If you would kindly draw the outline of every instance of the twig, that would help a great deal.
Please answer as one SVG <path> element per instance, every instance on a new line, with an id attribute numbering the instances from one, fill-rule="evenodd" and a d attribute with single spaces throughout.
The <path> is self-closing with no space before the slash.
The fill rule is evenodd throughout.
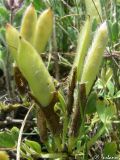
<path id="1" fill-rule="evenodd" d="M 0 101 L 8 95 L 9 94 L 6 94 L 0 97 Z"/>
<path id="2" fill-rule="evenodd" d="M 9 104 L 7 105 L 3 103 L 0 103 L 0 112 L 9 112 L 15 110 L 20 107 L 21 107 L 21 104 Z"/>
<path id="3" fill-rule="evenodd" d="M 71 11 L 71 6 L 63 0 L 61 0 L 62 2 L 65 6 L 66 7 L 70 9 Z"/>
<path id="4" fill-rule="evenodd" d="M 59 20 L 61 20 L 68 17 L 77 16 L 81 16 L 78 14 L 68 14 L 70 15 L 66 15 L 60 18 Z"/>
<path id="5" fill-rule="evenodd" d="M 116 59 L 120 60 L 120 51 L 112 51 L 112 53 L 110 54 L 107 52 L 105 52 L 103 57 L 105 58 L 109 58 L 109 59 L 113 57 Z M 64 52 L 59 52 L 59 54 L 65 57 L 70 58 L 68 57 L 73 58 L 75 57 L 75 52 L 71 52 L 73 53 L 69 52 L 63 53 Z M 46 60 L 47 58 L 47 56 L 46 58 L 47 54 L 42 54 L 42 56 L 41 54 L 42 58 Z M 54 56 L 51 56 L 51 59 L 55 61 L 55 60 Z M 58 52 L 57 53 L 58 55 Z"/>
<path id="6" fill-rule="evenodd" d="M 32 104 L 32 105 L 29 109 L 23 121 L 22 125 L 20 129 L 19 137 L 18 138 L 17 151 L 16 159 L 19 160 L 20 160 L 20 148 L 22 136 L 23 130 L 27 119 L 29 115 L 29 114 L 33 108 L 34 106 L 34 104 Z"/>
<path id="7" fill-rule="evenodd" d="M 94 0 L 92 0 L 93 3 L 96 10 L 101 22 L 103 21 L 101 16 L 95 3 Z"/>
<path id="8" fill-rule="evenodd" d="M 0 151 L 16 151 L 16 147 L 10 148 L 5 148 L 7 147 L 3 148 L 0 148 Z"/>
<path id="9" fill-rule="evenodd" d="M 120 60 L 120 52 L 114 52 L 116 51 L 112 52 L 112 54 L 105 53 L 104 56 L 104 58 L 110 58 L 114 57 L 116 59 Z"/>
<path id="10" fill-rule="evenodd" d="M 20 119 L 13 119 L 9 118 L 11 119 L 7 119 L 3 121 L 0 121 L 0 128 L 3 128 L 4 126 L 4 128 L 8 125 L 13 125 L 14 124 L 15 125 L 20 124 L 24 121 Z M 32 125 L 33 123 L 34 122 L 28 121 L 27 122 L 27 123 Z"/>

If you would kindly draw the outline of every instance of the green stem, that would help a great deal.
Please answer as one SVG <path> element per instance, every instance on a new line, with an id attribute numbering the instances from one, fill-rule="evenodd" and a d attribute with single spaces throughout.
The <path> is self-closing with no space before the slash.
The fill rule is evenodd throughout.
<path id="1" fill-rule="evenodd" d="M 54 136 L 54 140 L 56 147 L 58 150 L 58 152 L 61 152 L 62 150 L 61 140 L 59 136 Z"/>
<path id="2" fill-rule="evenodd" d="M 72 153 L 72 151 L 75 146 L 77 139 L 77 137 L 71 136 L 70 138 L 69 136 L 68 145 L 68 152 L 71 153 Z"/>

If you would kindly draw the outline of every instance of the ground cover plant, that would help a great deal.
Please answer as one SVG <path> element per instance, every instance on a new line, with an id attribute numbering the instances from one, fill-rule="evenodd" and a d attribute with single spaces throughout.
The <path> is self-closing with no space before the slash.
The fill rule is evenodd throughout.
<path id="1" fill-rule="evenodd" d="M 110 159 L 120 159 L 120 129 L 119 125 L 120 121 L 120 52 L 120 44 L 119 40 L 120 34 L 119 30 L 120 26 L 119 22 L 120 2 L 116 0 L 95 0 L 73 0 L 69 1 L 59 0 L 58 1 L 52 0 L 33 1 L 29 0 L 7 0 L 3 1 L 1 0 L 0 5 L 0 90 L 0 160 L 16 160 L 24 159 L 29 160 L 48 159 L 65 160 Z"/>

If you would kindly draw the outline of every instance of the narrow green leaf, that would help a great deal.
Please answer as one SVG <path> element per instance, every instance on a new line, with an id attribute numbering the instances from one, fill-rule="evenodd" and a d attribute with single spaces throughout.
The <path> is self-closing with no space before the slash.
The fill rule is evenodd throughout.
<path id="1" fill-rule="evenodd" d="M 97 96 L 96 92 L 92 92 L 88 98 L 86 106 L 86 114 L 91 114 L 95 112 L 96 110 L 96 106 Z"/>
<path id="2" fill-rule="evenodd" d="M 14 140 L 17 141 L 18 139 L 19 133 L 19 129 L 17 127 L 13 127 L 11 130 L 11 134 L 12 134 Z"/>
<path id="3" fill-rule="evenodd" d="M 103 100 L 98 100 L 97 103 L 97 112 L 99 116 L 99 117 L 104 124 L 105 121 L 105 108 L 106 106 Z"/>
<path id="4" fill-rule="evenodd" d="M 32 149 L 36 152 L 39 153 L 41 153 L 41 148 L 40 144 L 34 141 L 28 140 L 26 140 L 25 143 Z"/>
<path id="5" fill-rule="evenodd" d="M 108 20 L 107 22 L 108 30 L 108 34 L 111 41 L 112 39 L 112 24 L 110 20 Z"/>
<path id="6" fill-rule="evenodd" d="M 118 35 L 119 31 L 118 22 L 114 22 L 112 25 L 112 37 L 115 42 L 118 38 Z"/>
<path id="7" fill-rule="evenodd" d="M 62 107 L 62 110 L 65 114 L 66 104 L 65 99 L 64 98 L 60 92 L 58 92 L 58 96 L 60 103 Z"/>
<path id="8" fill-rule="evenodd" d="M 92 32 L 91 29 L 92 29 L 91 27 L 91 23 L 90 18 L 88 18 L 83 26 L 78 38 L 78 42 L 77 47 L 75 59 L 73 66 L 74 67 L 72 68 L 77 67 L 77 80 L 80 81 L 82 74 L 83 68 L 85 57 L 87 53 L 88 49 L 90 45 L 91 33 Z"/>
<path id="9" fill-rule="evenodd" d="M 114 90 L 114 85 L 110 80 L 107 84 L 107 89 L 108 87 L 109 93 L 112 97 L 114 94 L 115 88 Z"/>
<path id="10" fill-rule="evenodd" d="M 9 17 L 9 13 L 6 9 L 5 7 L 1 6 L 0 7 L 0 16 L 4 17 L 6 19 L 10 18 Z"/>

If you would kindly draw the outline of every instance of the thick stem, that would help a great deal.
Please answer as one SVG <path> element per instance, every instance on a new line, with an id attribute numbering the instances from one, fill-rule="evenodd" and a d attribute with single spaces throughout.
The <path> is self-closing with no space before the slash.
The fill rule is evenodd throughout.
<path id="1" fill-rule="evenodd" d="M 37 100 L 30 92 L 29 95 L 35 102 L 40 108 L 44 114 L 45 117 L 49 128 L 52 133 L 54 136 L 58 136 L 61 132 L 62 127 L 60 123 L 59 122 L 59 116 L 55 113 L 54 108 L 54 106 L 58 100 L 57 97 L 57 93 L 54 93 L 53 99 L 50 104 L 46 107 L 42 107 L 42 106 Z"/>
<path id="2" fill-rule="evenodd" d="M 76 84 L 76 74 L 77 70 L 75 67 L 73 70 L 73 73 L 71 81 L 69 85 L 68 91 L 68 95 L 67 106 L 67 112 L 69 118 L 72 112 L 74 100 L 74 91 Z"/>
<path id="3" fill-rule="evenodd" d="M 42 110 L 40 110 L 42 109 L 37 107 L 37 113 L 36 111 L 37 117 L 37 126 L 39 131 L 40 137 L 40 139 L 43 143 L 46 142 L 48 137 L 46 136 L 48 136 L 47 133 L 47 128 L 46 119 L 44 114 Z"/>

